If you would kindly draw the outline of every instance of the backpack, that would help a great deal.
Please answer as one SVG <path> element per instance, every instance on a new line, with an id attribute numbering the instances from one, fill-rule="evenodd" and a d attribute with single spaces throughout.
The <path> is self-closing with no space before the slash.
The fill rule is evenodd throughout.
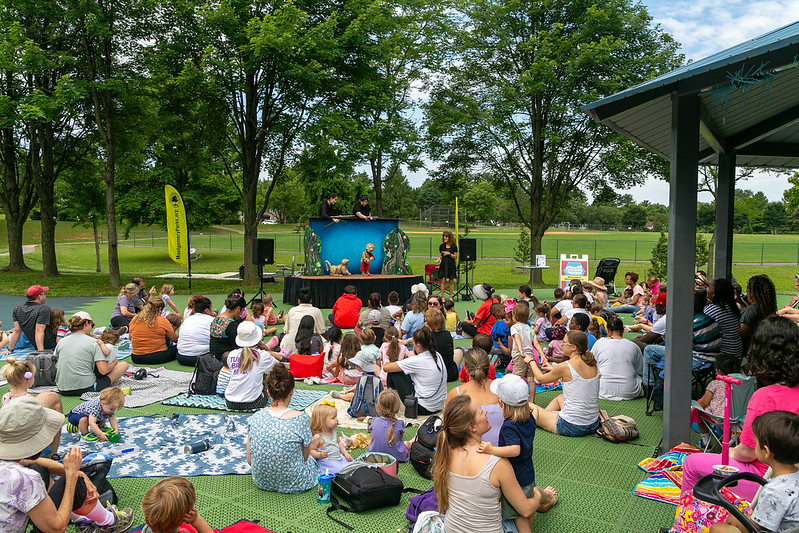
<path id="1" fill-rule="evenodd" d="M 435 415 L 431 415 L 420 427 L 417 432 L 416 438 L 411 446 L 409 454 L 409 460 L 415 469 L 419 474 L 427 479 L 431 479 L 432 475 L 430 469 L 435 453 L 437 438 L 442 426 L 442 422 L 439 416 Z"/>
<path id="2" fill-rule="evenodd" d="M 354 418 L 369 416 L 377 416 L 376 405 L 376 401 L 378 396 L 384 389 L 382 382 L 378 376 L 371 374 L 367 374 L 360 377 L 355 387 L 354 395 L 351 401 L 350 407 L 347 409 L 347 413 Z"/>
<path id="3" fill-rule="evenodd" d="M 609 309 L 603 309 L 599 312 L 599 316 L 600 316 L 604 319 L 606 323 L 609 323 L 611 319 L 617 316 L 616 313 Z"/>
<path id="4" fill-rule="evenodd" d="M 353 527 L 331 516 L 331 511 L 342 510 L 348 512 L 358 512 L 373 509 L 398 505 L 403 491 L 417 491 L 413 489 L 405 489 L 402 481 L 376 468 L 370 467 L 363 463 L 354 462 L 347 466 L 332 479 L 331 504 L 326 511 L 327 516 L 350 531 Z M 347 505 L 339 503 L 335 496 L 341 497 Z"/>
<path id="5" fill-rule="evenodd" d="M 32 363 L 36 369 L 34 376 L 33 388 L 44 386 L 55 386 L 56 370 L 56 365 L 57 359 L 52 350 L 35 351 L 27 355 L 26 360 Z"/>
<path id="6" fill-rule="evenodd" d="M 216 386 L 219 373 L 223 366 L 212 354 L 208 353 L 197 357 L 196 365 L 191 378 L 189 386 L 189 394 L 197 394 L 210 395 L 216 393 Z"/>

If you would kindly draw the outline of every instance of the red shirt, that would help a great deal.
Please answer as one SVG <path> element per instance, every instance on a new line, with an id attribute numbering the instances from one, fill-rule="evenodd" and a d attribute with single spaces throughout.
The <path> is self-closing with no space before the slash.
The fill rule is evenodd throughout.
<path id="1" fill-rule="evenodd" d="M 492 298 L 485 301 L 479 308 L 475 315 L 474 322 L 480 324 L 477 329 L 477 333 L 483 333 L 490 336 L 492 328 L 496 321 L 496 319 L 490 312 L 491 305 L 500 301 L 495 298 Z"/>
<path id="2" fill-rule="evenodd" d="M 355 294 L 345 294 L 337 299 L 332 309 L 335 324 L 340 328 L 351 329 L 357 325 L 362 307 L 362 302 Z"/>

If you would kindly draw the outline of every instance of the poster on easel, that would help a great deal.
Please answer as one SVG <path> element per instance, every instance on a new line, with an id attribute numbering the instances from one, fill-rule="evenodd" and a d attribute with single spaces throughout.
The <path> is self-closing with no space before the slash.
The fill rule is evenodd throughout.
<path id="1" fill-rule="evenodd" d="M 581 257 L 579 254 L 561 254 L 559 264 L 559 269 L 560 287 L 564 290 L 568 288 L 571 280 L 576 279 L 583 282 L 588 281 L 588 255 L 584 253 Z"/>

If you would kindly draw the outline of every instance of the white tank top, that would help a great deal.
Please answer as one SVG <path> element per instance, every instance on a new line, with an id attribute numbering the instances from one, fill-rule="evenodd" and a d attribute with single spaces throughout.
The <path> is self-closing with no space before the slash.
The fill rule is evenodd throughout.
<path id="1" fill-rule="evenodd" d="M 501 457 L 491 456 L 477 476 L 468 477 L 449 472 L 449 505 L 444 520 L 446 533 L 503 533 L 500 505 L 501 490 L 490 483 L 490 474 Z"/>
<path id="2" fill-rule="evenodd" d="M 598 418 L 598 407 L 599 387 L 600 381 L 598 372 L 594 378 L 584 379 L 574 370 L 569 361 L 565 361 L 571 371 L 572 381 L 562 381 L 564 400 L 564 404 L 559 416 L 569 423 L 584 426 L 591 426 Z"/>

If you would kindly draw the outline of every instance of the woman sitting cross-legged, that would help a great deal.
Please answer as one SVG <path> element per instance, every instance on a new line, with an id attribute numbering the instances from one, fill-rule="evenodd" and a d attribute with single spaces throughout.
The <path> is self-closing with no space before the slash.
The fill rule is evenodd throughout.
<path id="1" fill-rule="evenodd" d="M 387 374 L 387 387 L 396 389 L 402 401 L 407 397 L 414 395 L 418 398 L 418 413 L 424 415 L 429 415 L 442 409 L 446 400 L 447 390 L 446 380 L 447 374 L 445 363 L 442 357 L 436 350 L 431 331 L 426 326 L 413 333 L 413 344 L 415 355 L 393 362 L 388 363 L 383 367 Z"/>
<path id="2" fill-rule="evenodd" d="M 140 312 L 132 319 L 129 327 L 132 350 L 131 360 L 136 364 L 162 364 L 176 359 L 177 349 L 175 345 L 167 346 L 167 338 L 173 343 L 178 342 L 178 337 L 169 321 L 163 316 L 164 302 L 159 299 L 145 303 Z"/>
<path id="3" fill-rule="evenodd" d="M 310 455 L 310 450 L 318 448 L 322 441 L 313 437 L 310 427 L 310 420 L 307 414 L 289 407 L 294 390 L 294 379 L 284 364 L 277 364 L 269 373 L 266 380 L 267 389 L 272 402 L 268 408 L 260 410 L 249 419 L 249 434 L 247 442 L 247 462 L 252 465 L 252 475 L 255 486 L 262 490 L 286 493 L 299 493 L 304 492 L 316 486 L 319 468 L 315 460 Z"/>
<path id="4" fill-rule="evenodd" d="M 598 402 L 600 380 L 595 359 L 587 348 L 588 342 L 586 335 L 582 331 L 574 330 L 568 332 L 563 342 L 563 355 L 569 357 L 566 362 L 553 367 L 547 362 L 542 363 L 543 373 L 535 361 L 529 356 L 525 357 L 533 370 L 536 380 L 541 384 L 553 383 L 561 379 L 564 393 L 553 399 L 545 409 L 534 404 L 530 405 L 537 426 L 547 431 L 560 435 L 577 437 L 593 434 L 600 425 Z"/>
<path id="5" fill-rule="evenodd" d="M 527 498 L 521 488 L 508 459 L 478 452 L 484 434 L 490 429 L 485 411 L 472 403 L 468 396 L 458 396 L 447 403 L 442 415 L 442 424 L 438 439 L 432 472 L 435 491 L 437 496 L 439 512 L 447 510 L 444 520 L 446 533 L 503 533 L 500 499 L 501 494 L 521 516 L 530 517 L 536 512 L 547 512 L 557 501 L 557 493 L 551 486 L 544 489 L 535 486 L 533 497 Z"/>
<path id="6" fill-rule="evenodd" d="M 256 345 L 261 341 L 262 331 L 260 327 L 253 322 L 245 321 L 240 324 L 237 330 L 236 343 L 240 348 L 229 352 L 227 356 L 227 365 L 230 370 L 230 377 L 225 393 L 226 404 L 229 409 L 236 410 L 248 410 L 262 408 L 267 404 L 268 399 L 264 393 L 264 378 L 275 365 L 277 361 L 268 351 L 256 349 Z"/>

